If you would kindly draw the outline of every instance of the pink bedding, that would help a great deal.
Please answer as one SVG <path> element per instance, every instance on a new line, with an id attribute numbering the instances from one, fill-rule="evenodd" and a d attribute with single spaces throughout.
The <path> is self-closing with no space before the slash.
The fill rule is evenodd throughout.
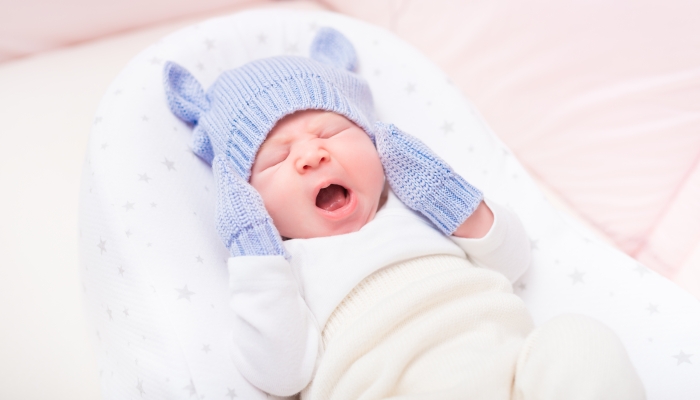
<path id="1" fill-rule="evenodd" d="M 512 148 L 533 175 L 621 249 L 700 296 L 700 50 L 700 3 L 691 0 L 651 1 L 579 1 L 535 0 L 528 2 L 509 0 L 430 1 L 408 0 L 318 0 L 321 6 L 384 26 L 410 42 L 441 66 L 483 114 L 495 132 Z M 6 4 L 0 16 L 0 61 L 189 15 L 275 3 L 269 0 L 140 1 L 107 2 L 30 0 Z"/>
<path id="2" fill-rule="evenodd" d="M 532 173 L 621 249 L 700 296 L 700 50 L 700 3 L 691 0 L 590 2 L 538 0 L 523 2 L 510 0 L 432 1 L 325 1 L 332 9 L 382 25 L 409 41 L 439 64 L 480 110 L 496 133 L 512 148 Z"/>
<path id="3" fill-rule="evenodd" d="M 3 2 L 0 14 L 0 62 L 94 39 L 189 16 L 200 15 L 235 8 L 249 7 L 272 2 L 269 0 L 205 0 L 201 1 L 179 0 L 153 0 L 143 1 L 133 0 L 111 1 L 71 0 L 23 0 Z"/>

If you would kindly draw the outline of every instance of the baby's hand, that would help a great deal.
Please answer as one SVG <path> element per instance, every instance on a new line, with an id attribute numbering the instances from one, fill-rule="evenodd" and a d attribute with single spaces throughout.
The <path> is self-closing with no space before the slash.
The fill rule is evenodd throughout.
<path id="1" fill-rule="evenodd" d="M 393 125 L 378 123 L 375 126 L 375 142 L 388 181 L 393 191 L 402 202 L 412 209 L 421 213 L 433 222 L 437 228 L 447 235 L 451 235 L 474 211 L 483 199 L 482 192 L 467 182 L 424 144 L 420 140 L 401 131 Z"/>
<path id="2" fill-rule="evenodd" d="M 216 156 L 213 161 L 212 166 L 217 187 L 217 204 L 216 208 L 217 230 L 225 245 L 229 250 L 232 256 L 245 256 L 278 255 L 287 256 L 281 238 L 270 217 L 258 192 L 247 182 L 242 179 L 223 156 Z"/>

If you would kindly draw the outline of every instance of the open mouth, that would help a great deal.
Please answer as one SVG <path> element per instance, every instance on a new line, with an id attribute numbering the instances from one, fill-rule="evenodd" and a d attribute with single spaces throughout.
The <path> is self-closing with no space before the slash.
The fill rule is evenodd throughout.
<path id="1" fill-rule="evenodd" d="M 347 205 L 349 200 L 348 191 L 345 187 L 335 184 L 330 184 L 330 185 L 320 190 L 316 198 L 316 206 L 321 209 L 332 212 L 337 210 Z"/>

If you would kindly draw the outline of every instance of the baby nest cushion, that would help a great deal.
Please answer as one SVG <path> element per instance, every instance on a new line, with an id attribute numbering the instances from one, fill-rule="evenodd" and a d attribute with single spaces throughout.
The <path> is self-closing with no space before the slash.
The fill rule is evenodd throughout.
<path id="1" fill-rule="evenodd" d="M 206 89 L 222 72 L 258 58 L 284 54 L 305 55 L 317 28 L 330 25 L 346 35 L 357 49 L 360 73 L 372 87 L 379 118 L 420 138 L 490 198 L 518 213 L 532 241 L 533 262 L 529 271 L 514 286 L 515 292 L 528 304 L 537 325 L 561 313 L 574 312 L 595 317 L 610 326 L 622 339 L 645 385 L 649 399 L 693 399 L 700 393 L 700 303 L 670 282 L 592 235 L 575 221 L 553 209 L 513 155 L 491 131 L 475 109 L 440 70 L 410 46 L 383 29 L 333 13 L 313 11 L 257 10 L 214 19 L 182 30 L 164 38 L 139 54 L 113 82 L 97 110 L 86 156 L 81 192 L 80 247 L 87 314 L 94 329 L 103 399 L 145 398 L 154 399 L 266 399 L 266 394 L 253 387 L 238 373 L 229 354 L 232 313 L 228 304 L 227 251 L 216 234 L 214 214 L 215 195 L 211 168 L 191 151 L 192 128 L 173 115 L 167 107 L 162 81 L 163 62 L 173 60 L 191 71 Z"/>

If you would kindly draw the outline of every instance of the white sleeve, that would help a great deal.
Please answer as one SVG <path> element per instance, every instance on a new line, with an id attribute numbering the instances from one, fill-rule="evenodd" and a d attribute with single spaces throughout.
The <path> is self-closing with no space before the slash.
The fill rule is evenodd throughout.
<path id="1" fill-rule="evenodd" d="M 320 333 L 314 318 L 300 294 L 298 285 L 289 262 L 281 256 L 245 256 L 229 258 L 228 265 L 230 280 L 230 305 L 235 314 L 235 323 L 233 331 L 233 361 L 243 376 L 256 387 L 270 394 L 281 396 L 289 396 L 300 392 L 310 382 L 314 372 L 320 344 Z"/>
<path id="2" fill-rule="evenodd" d="M 498 271 L 507 277 L 512 283 L 519 279 L 529 267 L 531 260 L 531 252 L 530 241 L 521 222 L 516 215 L 505 208 L 489 200 L 485 200 L 487 205 L 491 210 L 494 216 L 494 221 L 492 227 L 484 237 L 477 239 L 468 239 L 450 236 L 453 241 L 463 249 L 474 262 L 481 266 Z"/>

